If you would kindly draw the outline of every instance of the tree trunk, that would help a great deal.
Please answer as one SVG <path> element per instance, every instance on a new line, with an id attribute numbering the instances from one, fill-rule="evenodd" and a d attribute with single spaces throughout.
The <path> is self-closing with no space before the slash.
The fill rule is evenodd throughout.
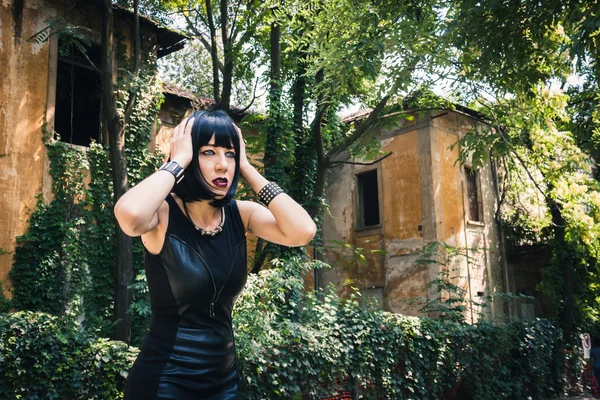
<path id="1" fill-rule="evenodd" d="M 312 192 L 312 187 L 307 187 L 309 178 L 309 174 L 305 172 L 309 165 L 304 159 L 308 153 L 314 151 L 314 149 L 307 149 L 310 144 L 314 145 L 314 141 L 307 141 L 304 126 L 304 110 L 306 86 L 306 79 L 304 75 L 306 71 L 304 60 L 306 53 L 303 52 L 299 58 L 297 71 L 292 93 L 293 103 L 293 120 L 292 127 L 295 137 L 295 163 L 292 177 L 291 194 L 300 204 L 304 206 L 309 202 L 310 198 L 307 194 Z"/>
<path id="2" fill-rule="evenodd" d="M 220 84 L 219 67 L 218 52 L 217 43 L 216 30 L 213 17 L 212 9 L 211 0 L 205 0 L 205 3 L 207 15 L 207 19 L 210 33 L 211 45 L 211 56 L 213 75 L 213 96 L 216 103 L 219 104 L 220 102 Z"/>
<path id="3" fill-rule="evenodd" d="M 315 183 L 312 195 L 312 199 L 319 199 L 323 196 L 325 187 L 325 176 L 329 165 L 323 149 L 322 130 L 322 122 L 325 111 L 323 108 L 321 111 L 317 111 L 313 128 L 316 143 L 317 155 L 317 169 Z M 320 215 L 322 201 L 313 201 L 307 212 L 314 218 Z"/>
<path id="4" fill-rule="evenodd" d="M 278 181 L 281 177 L 284 170 L 284 161 L 280 154 L 281 150 L 278 145 L 280 142 L 279 137 L 285 133 L 280 131 L 279 126 L 277 122 L 281 120 L 281 53 L 280 46 L 281 30 L 280 26 L 275 22 L 271 24 L 270 39 L 271 79 L 270 83 L 269 104 L 267 131 L 267 137 L 263 161 L 265 176 L 269 181 Z M 255 250 L 253 273 L 258 273 L 269 251 L 273 251 L 278 247 L 267 244 L 263 246 L 262 240 L 258 240 Z"/>
<path id="5" fill-rule="evenodd" d="M 224 53 L 223 85 L 223 89 L 219 104 L 219 108 L 228 111 L 230 108 L 232 87 L 233 71 L 234 67 L 232 49 L 228 20 L 228 0 L 221 0 L 221 24 L 222 38 Z"/>
<path id="6" fill-rule="evenodd" d="M 566 223 L 562 215 L 562 210 L 559 204 L 551 200 L 549 206 L 551 211 L 552 221 L 554 228 L 554 246 L 553 263 L 563 267 L 563 281 L 562 306 L 563 306 L 560 324 L 563 331 L 563 339 L 565 344 L 570 345 L 572 340 L 573 328 L 573 258 L 569 252 L 568 245 L 565 240 L 565 227 Z"/>
<path id="7" fill-rule="evenodd" d="M 113 178 L 113 198 L 115 204 L 127 189 L 127 170 L 124 149 L 124 131 L 120 117 L 117 111 L 115 93 L 113 82 L 113 21 L 112 4 L 110 0 L 104 0 L 102 34 L 101 77 L 103 109 L 102 121 L 104 129 L 108 136 L 110 149 L 110 155 Z M 116 237 L 117 241 L 115 300 L 114 315 L 116 322 L 114 339 L 130 343 L 131 316 L 128 312 L 132 299 L 130 287 L 133 276 L 132 269 L 133 262 L 132 247 L 132 241 L 116 223 L 117 231 Z"/>
<path id="8" fill-rule="evenodd" d="M 279 25 L 275 22 L 271 24 L 270 39 L 270 56 L 271 62 L 270 83 L 269 104 L 268 117 L 270 121 L 268 125 L 265 152 L 263 159 L 265 175 L 267 179 L 272 180 L 278 177 L 278 172 L 283 171 L 283 160 L 278 157 L 280 151 L 279 146 L 279 136 L 283 134 L 278 127 L 278 122 L 281 118 L 281 86 L 280 75 L 281 63 L 280 42 L 281 30 Z"/>

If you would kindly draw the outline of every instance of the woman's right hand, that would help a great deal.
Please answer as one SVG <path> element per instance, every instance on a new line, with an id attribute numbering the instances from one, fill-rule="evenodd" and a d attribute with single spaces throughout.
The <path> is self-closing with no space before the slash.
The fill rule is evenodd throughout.
<path id="1" fill-rule="evenodd" d="M 170 141 L 171 148 L 170 151 L 170 160 L 178 163 L 184 169 L 191 163 L 193 155 L 192 139 L 191 132 L 194 121 L 194 117 L 190 117 L 183 120 L 173 131 Z"/>

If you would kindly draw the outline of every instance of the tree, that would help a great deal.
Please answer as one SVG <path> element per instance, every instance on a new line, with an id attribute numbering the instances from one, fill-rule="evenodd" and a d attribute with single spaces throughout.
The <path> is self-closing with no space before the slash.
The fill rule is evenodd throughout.
<path id="1" fill-rule="evenodd" d="M 117 101 L 113 75 L 114 31 L 113 5 L 111 0 L 104 0 L 102 6 L 101 73 L 102 102 L 102 124 L 109 140 L 110 156 L 113 178 L 113 199 L 115 204 L 128 189 L 127 176 L 127 165 L 125 157 L 125 127 L 129 122 L 136 98 L 134 89 L 129 90 L 123 117 L 119 113 L 117 107 Z M 130 286 L 133 282 L 133 264 L 132 239 L 123 232 L 116 223 L 117 234 L 116 261 L 116 278 L 114 315 L 116 321 L 114 339 L 129 343 L 131 332 L 131 315 L 128 311 L 132 301 L 132 295 Z M 133 80 L 138 76 L 140 66 L 139 0 L 133 0 L 134 19 L 133 50 L 134 55 Z"/>
<path id="2" fill-rule="evenodd" d="M 527 174 L 529 182 L 540 195 L 548 213 L 538 233 L 540 240 L 553 248 L 552 267 L 546 268 L 542 286 L 563 329 L 566 343 L 573 340 L 574 326 L 589 323 L 590 316 L 586 309 L 595 309 L 598 300 L 589 289 L 599 282 L 597 237 L 598 227 L 598 182 L 592 175 L 590 155 L 594 148 L 592 107 L 588 101 L 593 98 L 597 55 L 593 25 L 598 19 L 598 6 L 579 1 L 559 2 L 508 2 L 492 0 L 478 2 L 467 0 L 452 3 L 448 13 L 452 21 L 453 41 L 459 53 L 457 60 L 460 88 L 469 93 L 475 107 L 479 108 L 496 129 L 487 135 L 468 135 L 460 141 L 463 157 L 472 154 L 475 163 L 486 160 L 490 154 L 502 161 L 505 173 L 513 180 L 520 173 Z M 552 80 L 566 86 L 566 77 L 573 73 L 583 75 L 588 83 L 581 88 L 570 89 L 571 99 L 560 90 L 551 88 Z"/>
<path id="3" fill-rule="evenodd" d="M 401 2 L 374 2 L 347 0 L 274 1 L 241 3 L 236 0 L 199 2 L 168 2 L 169 6 L 178 11 L 187 20 L 186 29 L 202 43 L 212 59 L 212 89 L 218 108 L 230 109 L 231 79 L 248 79 L 250 60 L 269 76 L 262 79 L 269 82 L 268 111 L 263 125 L 265 138 L 264 167 L 267 178 L 279 182 L 318 219 L 322 211 L 326 171 L 334 163 L 346 160 L 350 154 L 357 154 L 369 140 L 364 136 L 375 126 L 382 122 L 379 116 L 384 109 L 415 89 L 426 85 L 431 81 L 422 71 L 443 74 L 442 67 L 450 57 L 444 49 L 441 23 L 437 14 L 438 0 L 416 4 Z M 349 130 L 340 124 L 336 115 L 339 109 L 359 101 L 373 107 L 366 117 Z M 255 270 L 261 267 L 264 256 L 261 250 L 263 243 L 259 242 Z"/>
<path id="4" fill-rule="evenodd" d="M 184 19 L 186 33 L 198 41 L 210 56 L 210 77 L 212 85 L 212 95 L 216 103 L 216 108 L 230 111 L 233 91 L 236 84 L 246 88 L 253 86 L 249 83 L 254 81 L 254 68 L 260 59 L 260 54 L 256 46 L 257 41 L 261 36 L 260 28 L 265 16 L 269 11 L 270 3 L 256 0 L 245 2 L 241 0 L 169 0 L 161 3 L 164 7 Z M 199 70 L 191 73 L 199 74 Z"/>

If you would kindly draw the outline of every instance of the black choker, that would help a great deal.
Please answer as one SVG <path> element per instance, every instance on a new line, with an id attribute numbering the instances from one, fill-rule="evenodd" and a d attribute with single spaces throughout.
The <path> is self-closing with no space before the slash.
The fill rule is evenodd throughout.
<path id="1" fill-rule="evenodd" d="M 201 233 L 201 235 L 214 236 L 222 231 L 223 224 L 224 220 L 224 212 L 222 206 L 220 209 L 221 216 L 219 225 L 213 230 L 208 230 L 198 227 L 191 218 L 185 202 L 184 200 L 183 203 L 184 208 L 187 217 L 193 225 L 195 229 Z"/>

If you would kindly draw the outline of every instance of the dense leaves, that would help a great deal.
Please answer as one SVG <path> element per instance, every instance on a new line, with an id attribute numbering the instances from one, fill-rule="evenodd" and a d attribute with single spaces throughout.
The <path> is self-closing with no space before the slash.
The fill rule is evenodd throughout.
<path id="1" fill-rule="evenodd" d="M 453 386 L 460 390 L 464 399 L 500 399 L 536 397 L 548 398 L 561 392 L 564 380 L 560 330 L 547 321 L 538 320 L 532 323 L 489 324 L 485 323 L 470 325 L 404 316 L 372 309 L 355 295 L 341 300 L 332 288 L 318 293 L 303 291 L 303 277 L 310 267 L 322 268 L 326 266 L 305 264 L 297 260 L 278 263 L 284 268 L 265 271 L 249 279 L 247 289 L 237 302 L 234 320 L 240 364 L 246 396 L 250 399 L 298 398 L 302 395 L 316 398 L 343 392 L 354 392 L 362 398 L 427 399 L 442 398 Z"/>
<path id="2" fill-rule="evenodd" d="M 599 297 L 596 292 L 600 280 L 598 236 L 600 225 L 598 210 L 600 187 L 595 167 L 598 145 L 596 100 L 598 96 L 597 4 L 583 1 L 551 1 L 542 3 L 534 1 L 466 1 L 453 2 L 447 13 L 451 20 L 449 31 L 457 50 L 456 90 L 478 110 L 491 127 L 487 132 L 473 132 L 460 140 L 461 162 L 470 161 L 476 168 L 494 157 L 500 166 L 499 172 L 501 209 L 497 216 L 502 221 L 512 246 L 547 246 L 552 261 L 544 270 L 541 288 L 552 318 L 561 322 L 567 342 L 571 342 L 577 329 L 597 329 Z"/>
<path id="3" fill-rule="evenodd" d="M 531 323 L 487 324 L 467 325 L 399 315 L 373 309 L 356 295 L 341 300 L 332 288 L 318 293 L 304 291 L 304 275 L 312 268 L 326 268 L 322 263 L 306 264 L 295 258 L 290 262 L 275 261 L 279 267 L 250 276 L 247 288 L 236 304 L 234 319 L 238 355 L 244 399 L 288 399 L 315 398 L 353 392 L 360 398 L 441 399 L 451 390 L 458 390 L 462 399 L 506 399 L 549 398 L 560 394 L 564 383 L 563 356 L 560 331 L 548 321 L 538 320 Z M 72 319 L 31 312 L 21 312 L 13 314 L 0 314 L 0 398 L 115 399 L 121 397 L 127 373 L 138 351 L 122 343 L 96 338 L 80 330 Z"/>
<path id="4" fill-rule="evenodd" d="M 61 318 L 41 313 L 19 312 L 12 314 L 0 314 L 0 397 L 8 399 L 31 399 L 35 398 L 52 399 L 113 399 L 122 397 L 127 372 L 139 351 L 122 343 L 95 338 L 78 330 L 77 325 L 70 319 Z"/>
<path id="5" fill-rule="evenodd" d="M 88 151 L 82 151 L 61 141 L 50 132 L 44 131 L 44 139 L 50 164 L 54 198 L 47 204 L 40 196 L 30 218 L 27 232 L 18 238 L 14 264 L 10 273 L 13 283 L 13 297 L 11 305 L 19 310 L 41 311 L 56 315 L 85 315 L 84 325 L 92 332 L 105 336 L 110 334 L 114 325 L 115 251 L 116 222 L 113 215 L 112 175 L 108 147 L 99 143 L 92 143 Z M 162 100 L 162 86 L 156 75 L 155 58 L 147 50 L 140 76 L 134 80 L 126 68 L 120 69 L 118 105 L 122 111 L 125 107 L 126 93 L 131 90 L 136 93 L 136 100 L 126 130 L 126 152 L 128 163 L 128 182 L 134 185 L 153 172 L 162 161 L 163 154 L 148 151 L 148 144 Z M 141 311 L 149 301 L 146 288 L 136 288 L 134 293 L 133 342 L 138 344 L 147 327 L 149 313 Z M 138 240 L 134 246 L 134 273 L 143 276 L 142 245 Z M 122 48 L 120 66 L 132 61 L 125 56 Z M 88 186 L 84 185 L 86 175 L 90 175 Z"/>

